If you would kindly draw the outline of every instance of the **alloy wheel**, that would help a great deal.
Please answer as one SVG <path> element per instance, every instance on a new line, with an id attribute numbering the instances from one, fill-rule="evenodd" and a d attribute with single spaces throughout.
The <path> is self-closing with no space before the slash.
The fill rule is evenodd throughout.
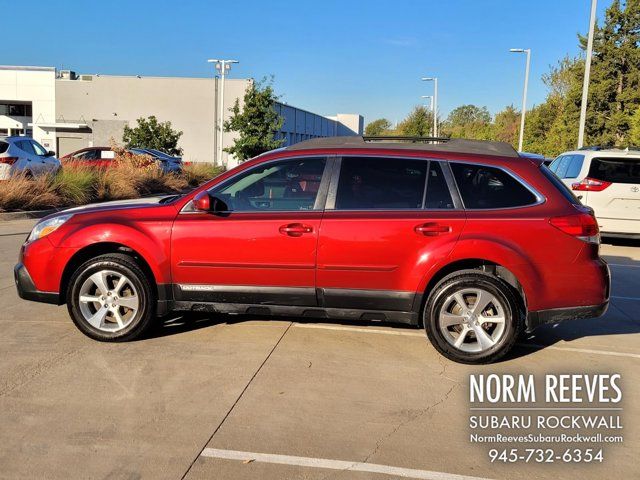
<path id="1" fill-rule="evenodd" d="M 133 321 L 140 308 L 140 302 L 138 293 L 132 281 L 122 273 L 110 270 L 100 270 L 89 276 L 83 283 L 79 292 L 79 309 L 85 321 L 94 328 L 107 332 L 118 332 L 128 327 Z"/>
<path id="2" fill-rule="evenodd" d="M 471 353 L 483 352 L 495 346 L 502 338 L 505 332 L 506 320 L 505 309 L 501 301 L 493 294 L 481 288 L 465 288 L 457 291 L 446 298 L 438 314 L 438 322 L 440 331 L 449 344 L 461 351 Z"/>

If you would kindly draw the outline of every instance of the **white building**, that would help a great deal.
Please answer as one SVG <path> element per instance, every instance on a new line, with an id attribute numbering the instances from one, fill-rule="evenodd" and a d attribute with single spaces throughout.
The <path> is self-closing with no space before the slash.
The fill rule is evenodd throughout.
<path id="1" fill-rule="evenodd" d="M 179 145 L 183 150 L 183 160 L 189 162 L 214 162 L 217 149 L 216 121 L 219 117 L 219 101 L 220 81 L 216 78 L 117 76 L 96 74 L 78 75 L 71 71 L 58 71 L 51 67 L 0 66 L 0 135 L 29 135 L 59 156 L 90 146 L 108 146 L 112 140 L 121 143 L 124 125 L 135 126 L 138 118 L 154 115 L 161 121 L 171 121 L 173 128 L 183 132 Z M 312 138 L 341 135 L 362 135 L 364 118 L 357 114 L 338 114 L 332 117 L 323 116 L 278 102 L 275 110 L 284 117 L 283 125 L 276 137 L 284 139 L 284 146 Z M 229 109 L 238 98 L 242 102 L 243 96 L 252 79 L 225 79 L 225 120 L 229 118 Z M 236 165 L 235 160 L 225 152 L 221 162 L 229 167 Z M 224 148 L 232 145 L 235 133 L 224 133 Z"/>

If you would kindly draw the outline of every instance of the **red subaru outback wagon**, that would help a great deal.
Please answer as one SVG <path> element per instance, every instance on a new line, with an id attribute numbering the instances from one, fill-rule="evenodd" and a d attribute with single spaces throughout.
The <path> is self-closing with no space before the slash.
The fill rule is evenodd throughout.
<path id="1" fill-rule="evenodd" d="M 507 353 L 520 334 L 546 322 L 602 316 L 608 305 L 610 279 L 607 265 L 599 256 L 599 231 L 593 216 L 541 162 L 519 156 L 509 144 L 465 140 L 389 141 L 359 137 L 313 139 L 251 159 L 185 195 L 75 208 L 49 216 L 36 225 L 22 248 L 14 273 L 19 295 L 25 299 L 66 305 L 78 329 L 97 341 L 123 341 L 140 337 L 160 315 L 173 311 L 195 311 L 397 322 L 423 326 L 434 347 L 448 358 L 465 363 L 489 363 Z"/>

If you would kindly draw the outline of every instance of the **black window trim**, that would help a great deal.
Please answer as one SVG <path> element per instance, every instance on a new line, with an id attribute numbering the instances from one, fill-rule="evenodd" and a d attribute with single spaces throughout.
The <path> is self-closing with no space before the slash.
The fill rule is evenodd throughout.
<path id="1" fill-rule="evenodd" d="M 210 187 L 205 191 L 210 192 L 214 189 L 220 188 L 231 183 L 240 176 L 255 168 L 262 167 L 271 163 L 289 161 L 307 158 L 325 158 L 325 166 L 317 195 L 312 210 L 234 210 L 217 212 L 220 214 L 228 215 L 247 214 L 257 214 L 255 213 L 276 215 L 284 213 L 313 214 L 314 213 L 323 212 L 326 201 L 329 184 L 334 171 L 336 160 L 336 156 L 332 154 L 303 154 L 276 158 L 263 162 L 242 170 L 221 182 Z M 207 214 L 204 212 L 198 211 L 193 209 L 193 198 L 183 206 L 179 214 Z"/>
<path id="2" fill-rule="evenodd" d="M 457 182 L 455 182 L 456 190 L 462 202 L 465 211 L 485 211 L 510 210 L 528 208 L 538 206 L 546 202 L 546 198 L 542 195 L 524 179 L 514 172 L 506 168 L 499 165 L 476 162 L 470 162 L 462 160 L 447 160 L 449 169 L 451 169 L 451 163 L 480 166 L 498 169 L 509 175 L 521 184 L 535 196 L 536 202 L 526 205 L 507 207 L 485 208 L 471 208 L 464 206 L 464 202 L 457 186 Z M 451 170 L 451 174 L 453 177 L 453 173 Z"/>
<path id="3" fill-rule="evenodd" d="M 334 168 L 330 183 L 324 210 L 332 212 L 436 212 L 454 212 L 463 210 L 463 206 L 457 189 L 454 189 L 455 183 L 448 166 L 443 164 L 449 163 L 445 160 L 427 157 L 400 156 L 394 155 L 365 153 L 367 154 L 342 154 L 337 156 L 335 160 Z M 447 209 L 428 209 L 424 208 L 408 209 L 405 208 L 401 209 L 392 208 L 382 209 L 336 209 L 335 205 L 337 197 L 337 192 L 341 170 L 342 158 L 390 158 L 402 160 L 410 160 L 427 162 L 427 174 L 425 181 L 422 206 L 427 192 L 428 176 L 430 169 L 430 162 L 439 162 L 452 199 L 455 208 Z"/>

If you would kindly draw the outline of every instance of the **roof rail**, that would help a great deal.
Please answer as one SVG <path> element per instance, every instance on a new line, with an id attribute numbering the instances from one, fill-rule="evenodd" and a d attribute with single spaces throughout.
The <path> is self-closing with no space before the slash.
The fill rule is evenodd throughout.
<path id="1" fill-rule="evenodd" d="M 597 145 L 595 146 L 588 146 L 579 148 L 578 150 L 593 151 L 611 150 L 634 151 L 640 151 L 640 147 L 632 145 L 624 147 L 619 147 L 612 145 Z"/>
<path id="2" fill-rule="evenodd" d="M 341 148 L 364 149 L 371 149 L 382 148 L 449 152 L 455 153 L 501 156 L 519 158 L 517 151 L 509 144 L 504 142 L 435 137 L 412 137 L 396 136 L 386 137 L 338 136 L 312 139 L 297 143 L 285 149 L 291 151 L 317 149 L 337 149 Z"/>
<path id="3" fill-rule="evenodd" d="M 452 139 L 448 137 L 426 137 L 414 136 L 416 137 L 408 136 L 363 136 L 363 141 L 368 142 L 396 142 L 419 143 L 443 143 L 447 142 Z"/>

